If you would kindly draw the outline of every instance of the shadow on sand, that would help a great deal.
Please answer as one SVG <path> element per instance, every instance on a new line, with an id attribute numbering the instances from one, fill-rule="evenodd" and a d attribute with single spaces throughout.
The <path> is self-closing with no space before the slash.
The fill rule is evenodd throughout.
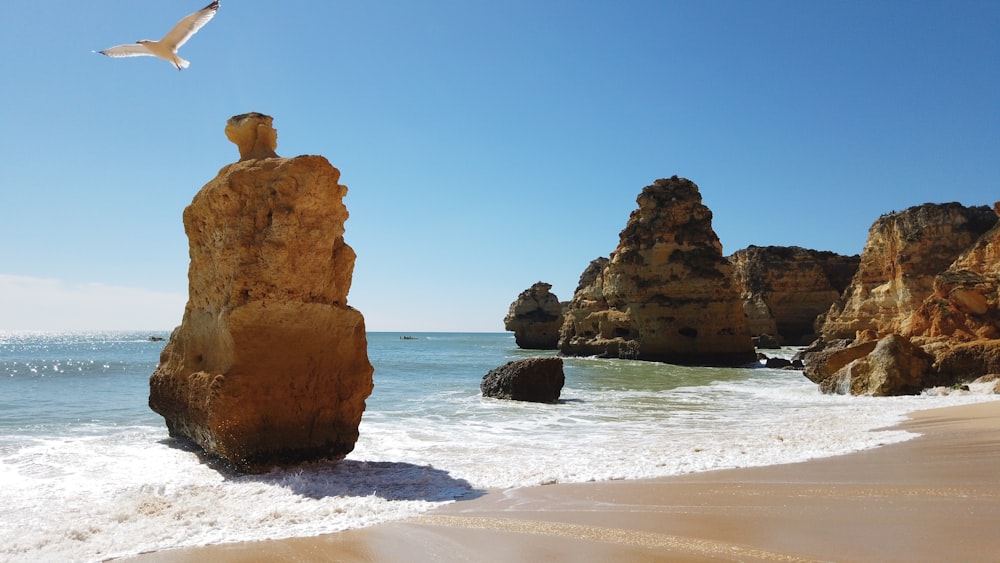
<path id="1" fill-rule="evenodd" d="M 438 502 L 473 499 L 483 495 L 486 491 L 473 488 L 467 481 L 451 477 L 448 472 L 426 465 L 419 465 L 402 462 L 345 460 L 309 462 L 290 467 L 275 468 L 263 473 L 246 473 L 238 470 L 224 460 L 205 453 L 200 446 L 189 440 L 172 438 L 161 441 L 164 445 L 192 453 L 206 466 L 216 471 L 228 481 L 248 483 L 261 483 L 285 488 L 302 497 L 317 500 L 330 497 L 367 497 L 372 496 L 391 501 L 417 501 Z"/>

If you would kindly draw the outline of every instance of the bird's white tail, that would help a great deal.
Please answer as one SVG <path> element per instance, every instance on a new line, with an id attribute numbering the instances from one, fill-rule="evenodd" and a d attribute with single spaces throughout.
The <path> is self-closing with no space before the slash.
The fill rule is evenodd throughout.
<path id="1" fill-rule="evenodd" d="M 180 70 L 188 68 L 190 66 L 190 62 L 184 59 L 175 56 L 174 62 L 172 61 L 177 69 Z"/>

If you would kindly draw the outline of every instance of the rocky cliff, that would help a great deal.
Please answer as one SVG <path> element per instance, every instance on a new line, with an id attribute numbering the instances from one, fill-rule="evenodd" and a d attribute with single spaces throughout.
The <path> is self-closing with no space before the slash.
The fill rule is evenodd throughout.
<path id="1" fill-rule="evenodd" d="M 1000 205 L 972 207 L 953 203 L 923 205 L 879 218 L 871 228 L 858 271 L 844 295 L 831 308 L 821 329 L 821 337 L 804 356 L 805 374 L 825 390 L 865 394 L 888 394 L 916 392 L 933 385 L 954 385 L 1000 371 L 1000 312 L 997 307 L 1000 272 L 1000 229 L 996 220 Z M 872 373 L 884 380 L 874 386 Z"/>
<path id="2" fill-rule="evenodd" d="M 722 255 L 722 247 L 711 225 L 712 213 L 702 202 L 698 188 L 692 181 L 676 177 L 659 180 L 643 189 L 637 199 L 638 205 L 621 234 L 618 247 L 603 267 L 592 263 L 569 305 L 560 334 L 559 349 L 566 355 L 601 355 L 688 364 L 735 365 L 754 361 L 755 357 L 731 265 Z M 584 278 L 592 277 L 591 284 L 584 285 Z"/>
<path id="3" fill-rule="evenodd" d="M 556 296 L 550 292 L 551 284 L 538 282 L 519 294 L 516 300 L 511 304 L 507 315 L 504 320 L 506 330 L 514 332 L 517 345 L 524 349 L 557 349 L 559 332 L 562 322 L 562 306 Z"/>
<path id="4" fill-rule="evenodd" d="M 603 293 L 603 271 L 611 261 L 603 256 L 591 261 L 581 275 L 573 296 L 564 309 L 558 345 L 561 352 L 573 355 L 624 355 L 628 353 L 628 348 L 620 349 L 622 342 L 597 342 L 598 335 L 602 334 L 600 323 L 608 306 Z"/>
<path id="5" fill-rule="evenodd" d="M 321 156 L 272 157 L 276 138 L 267 116 L 250 114 L 233 118 L 227 125 L 227 137 L 240 139 L 241 162 L 228 165 L 194 197 L 182 216 L 190 247 L 189 298 L 181 325 L 173 333 L 150 380 L 150 407 L 165 418 L 170 434 L 187 438 L 242 469 L 252 471 L 305 460 L 342 458 L 353 449 L 366 400 L 372 389 L 372 367 L 368 359 L 363 315 L 346 304 L 356 256 L 343 237 L 348 212 L 342 201 L 348 188 L 338 183 L 340 172 Z"/>
<path id="6" fill-rule="evenodd" d="M 913 338 L 924 338 L 930 340 L 946 337 L 956 341 L 968 341 L 1000 338 L 1000 309 L 998 305 L 1000 282 L 1000 221 L 964 251 L 946 270 L 935 277 L 931 293 L 911 317 L 907 335 Z M 1000 201 L 994 205 L 994 213 L 1000 216 Z"/>
<path id="7" fill-rule="evenodd" d="M 831 307 L 822 323 L 822 335 L 827 339 L 854 338 L 859 331 L 871 330 L 878 335 L 909 333 L 909 318 L 932 292 L 935 277 L 946 270 L 959 255 L 996 223 L 996 216 L 987 206 L 966 207 L 958 203 L 926 204 L 880 217 L 871 227 L 858 269 L 848 289 Z"/>
<path id="8" fill-rule="evenodd" d="M 932 292 L 911 317 L 907 335 L 935 355 L 936 376 L 944 383 L 966 382 L 985 375 L 1000 374 L 1000 220 L 976 241 L 944 272 L 935 278 Z M 1000 215 L 1000 201 L 994 204 L 994 214 Z"/>
<path id="9" fill-rule="evenodd" d="M 843 256 L 830 252 L 805 249 L 800 247 L 750 246 L 729 256 L 740 292 L 752 336 L 767 335 L 776 337 L 785 345 L 805 345 L 815 339 L 817 334 L 815 325 L 817 317 L 827 311 L 848 285 L 858 267 L 860 256 Z"/>

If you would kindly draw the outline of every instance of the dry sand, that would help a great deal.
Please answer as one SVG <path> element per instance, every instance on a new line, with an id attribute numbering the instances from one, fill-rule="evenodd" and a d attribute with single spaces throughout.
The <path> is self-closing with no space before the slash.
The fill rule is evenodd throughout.
<path id="1" fill-rule="evenodd" d="M 843 456 L 786 465 L 718 471 L 652 480 L 553 485 L 492 492 L 477 499 L 453 503 L 413 519 L 318 537 L 214 546 L 158 552 L 134 558 L 137 562 L 366 561 L 390 562 L 439 561 L 705 561 L 710 560 L 779 561 L 1000 561 L 1000 401 L 919 412 L 900 427 L 923 435 L 913 440 Z"/>

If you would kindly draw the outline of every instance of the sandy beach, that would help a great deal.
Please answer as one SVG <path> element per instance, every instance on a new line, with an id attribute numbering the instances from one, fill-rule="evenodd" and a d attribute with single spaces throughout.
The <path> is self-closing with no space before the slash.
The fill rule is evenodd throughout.
<path id="1" fill-rule="evenodd" d="M 156 552 L 129 559 L 139 563 L 211 561 L 241 562 L 260 561 L 678 561 L 738 560 L 749 561 L 1000 561 L 1000 401 L 918 412 L 899 427 L 922 435 L 918 438 L 844 456 L 776 466 L 727 470 L 650 480 L 565 484 L 497 491 L 472 500 L 456 502 L 413 519 L 319 537 L 224 545 Z"/>

